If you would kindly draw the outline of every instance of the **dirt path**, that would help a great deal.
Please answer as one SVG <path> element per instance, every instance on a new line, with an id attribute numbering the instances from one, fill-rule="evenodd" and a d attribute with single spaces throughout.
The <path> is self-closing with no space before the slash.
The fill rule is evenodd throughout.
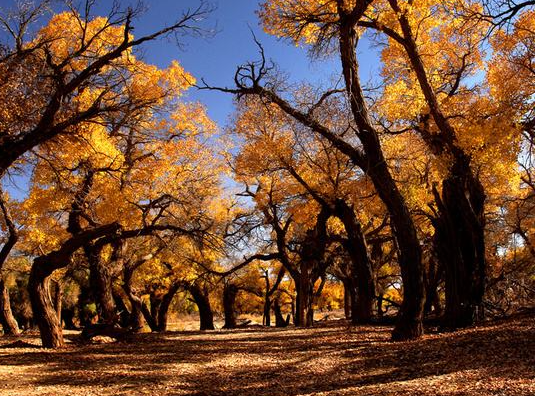
<path id="1" fill-rule="evenodd" d="M 310 330 L 252 329 L 229 331 L 147 334 L 140 334 L 133 343 L 120 343 L 80 346 L 71 345 L 63 350 L 51 351 L 38 348 L 0 348 L 0 396 L 45 395 L 56 396 L 81 395 L 312 395 L 535 395 L 535 317 L 525 318 L 449 334 L 429 335 L 416 342 L 392 343 L 388 341 L 390 328 L 384 327 L 363 327 L 351 328 L 343 321 L 329 322 Z M 7 344 L 14 339 L 0 338 L 0 344 Z M 36 337 L 26 337 L 25 341 L 37 343 Z"/>

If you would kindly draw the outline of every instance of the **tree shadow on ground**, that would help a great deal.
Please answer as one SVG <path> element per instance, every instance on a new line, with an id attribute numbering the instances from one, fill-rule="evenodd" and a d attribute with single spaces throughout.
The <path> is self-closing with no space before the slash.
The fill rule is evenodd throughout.
<path id="1" fill-rule="evenodd" d="M 461 332 L 428 336 L 418 341 L 398 343 L 389 342 L 389 327 L 361 327 L 351 328 L 339 322 L 330 323 L 311 329 L 261 329 L 232 331 L 144 334 L 134 337 L 133 342 L 82 346 L 73 345 L 58 351 L 32 350 L 17 351 L 6 349 L 0 353 L 0 366 L 18 367 L 38 375 L 18 378 L 29 387 L 58 387 L 65 386 L 91 389 L 96 386 L 108 389 L 101 394 L 136 394 L 145 390 L 154 395 L 298 395 L 316 392 L 343 394 L 358 394 L 358 389 L 374 389 L 374 393 L 361 394 L 385 394 L 400 391 L 408 384 L 420 381 L 432 392 L 434 387 L 424 382 L 431 378 L 454 377 L 442 379 L 452 385 L 458 380 L 461 387 L 465 378 L 458 373 L 474 373 L 479 381 L 535 381 L 535 327 L 532 316 L 509 323 L 466 330 Z"/>

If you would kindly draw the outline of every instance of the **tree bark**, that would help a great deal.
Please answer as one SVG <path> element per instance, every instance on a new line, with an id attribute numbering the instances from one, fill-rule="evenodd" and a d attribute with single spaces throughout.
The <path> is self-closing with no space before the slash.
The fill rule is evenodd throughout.
<path id="1" fill-rule="evenodd" d="M 49 253 L 34 259 L 30 273 L 28 286 L 34 319 L 38 326 L 40 331 L 43 347 L 55 348 L 64 346 L 63 336 L 56 312 L 50 294 L 50 277 L 55 270 L 68 266 L 75 251 L 94 240 L 119 230 L 120 226 L 115 223 L 101 226 L 92 229 L 83 231 L 65 241 L 58 250 Z"/>
<path id="2" fill-rule="evenodd" d="M 354 289 L 357 293 L 357 299 L 356 304 L 351 304 L 351 318 L 353 324 L 360 324 L 369 322 L 373 314 L 373 305 L 375 298 L 375 286 L 373 276 L 372 267 L 365 238 L 361 230 L 361 226 L 356 217 L 354 210 L 343 200 L 337 200 L 336 205 L 336 211 L 337 215 L 343 223 L 347 234 L 347 241 L 344 246 L 350 257 L 352 265 L 351 270 Z"/>
<path id="3" fill-rule="evenodd" d="M 346 319 L 351 319 L 351 299 L 350 290 L 352 286 L 350 281 L 349 280 L 345 280 L 343 281 L 344 291 L 344 314 Z"/>
<path id="4" fill-rule="evenodd" d="M 4 276 L 2 272 L 2 268 L 15 244 L 18 242 L 18 233 L 7 204 L 5 200 L 3 191 L 0 184 L 0 208 L 7 231 L 8 237 L 0 251 L 0 324 L 2 324 L 4 334 L 15 335 L 19 333 L 18 325 L 13 315 L 11 308 L 9 292 L 5 284 Z"/>
<path id="5" fill-rule="evenodd" d="M 419 338 L 423 333 L 422 321 L 425 294 L 424 289 L 422 257 L 421 248 L 415 227 L 406 203 L 390 172 L 382 151 L 377 131 L 374 127 L 369 114 L 359 78 L 359 70 L 356 55 L 357 33 L 355 28 L 359 15 L 348 14 L 339 4 L 338 12 L 340 16 L 339 30 L 340 55 L 346 88 L 354 120 L 358 128 L 357 135 L 363 146 L 367 163 L 363 164 L 361 158 L 357 158 L 359 164 L 368 175 L 372 181 L 379 196 L 390 214 L 392 229 L 399 251 L 398 259 L 403 283 L 403 301 L 398 316 L 397 322 L 392 334 L 392 340 L 405 340 Z"/>
<path id="6" fill-rule="evenodd" d="M 8 289 L 6 286 L 1 273 L 0 274 L 0 323 L 3 329 L 4 335 L 17 335 L 19 331 L 18 324 L 13 315 L 10 304 L 10 298 Z"/>
<path id="7" fill-rule="evenodd" d="M 442 197 L 434 190 L 440 217 L 436 222 L 437 241 L 439 251 L 437 257 L 441 260 L 445 273 L 446 305 L 444 322 L 447 327 L 456 328 L 471 325 L 482 310 L 482 301 L 485 287 L 486 269 L 484 232 L 485 227 L 484 206 L 486 197 L 483 186 L 478 177 L 472 170 L 470 164 L 471 158 L 458 143 L 455 130 L 443 112 L 427 73 L 412 31 L 411 25 L 405 11 L 401 10 L 396 0 L 388 0 L 396 14 L 403 34 L 404 46 L 409 59 L 429 108 L 429 112 L 440 132 L 432 135 L 426 130 L 421 129 L 420 134 L 430 149 L 436 154 L 448 153 L 452 159 L 448 175 L 442 184 Z M 450 96 L 456 92 L 452 91 Z"/>
<path id="8" fill-rule="evenodd" d="M 112 276 L 110 270 L 102 260 L 101 254 L 103 246 L 98 246 L 95 244 L 91 244 L 83 248 L 89 263 L 90 273 L 90 282 L 94 299 L 97 306 L 97 310 L 99 314 L 99 321 L 110 324 L 113 324 L 117 318 L 117 312 L 115 302 L 113 297 L 112 280 Z"/>
<path id="9" fill-rule="evenodd" d="M 197 284 L 193 284 L 188 286 L 188 290 L 192 296 L 198 308 L 200 319 L 200 330 L 213 330 L 215 329 L 213 321 L 213 314 L 210 303 L 209 298 L 206 292 Z"/>
<path id="10" fill-rule="evenodd" d="M 180 287 L 180 283 L 176 283 L 172 284 L 170 288 L 166 294 L 162 298 L 158 308 L 157 327 L 157 331 L 161 332 L 166 331 L 167 327 L 168 317 L 168 313 L 170 305 L 175 295 Z"/>
<path id="11" fill-rule="evenodd" d="M 60 280 L 55 282 L 54 295 L 54 308 L 56 312 L 59 324 L 62 326 L 62 306 L 63 290 L 63 286 Z"/>
<path id="12" fill-rule="evenodd" d="M 230 283 L 225 285 L 223 293 L 223 298 L 224 318 L 225 322 L 223 328 L 228 329 L 232 329 L 236 328 L 237 322 L 235 307 L 235 302 L 239 289 L 234 284 Z"/>
<path id="13" fill-rule="evenodd" d="M 274 304 L 274 308 L 273 306 L 275 317 L 275 325 L 277 328 L 286 327 L 289 325 L 290 315 L 288 314 L 286 320 L 282 315 L 281 308 L 278 299 L 275 299 Z"/>
<path id="14" fill-rule="evenodd" d="M 41 258 L 36 258 L 32 266 L 30 274 L 28 287 L 29 287 L 31 303 L 34 314 L 34 319 L 39 328 L 43 347 L 48 348 L 56 348 L 65 346 L 62 332 L 57 313 L 51 298 L 50 291 L 50 274 L 45 270 L 46 265 Z"/>
<path id="15" fill-rule="evenodd" d="M 446 303 L 443 324 L 446 328 L 456 329 L 472 325 L 482 313 L 482 302 L 485 288 L 486 270 L 484 235 L 484 205 L 485 195 L 482 187 L 478 181 L 471 178 L 470 171 L 466 169 L 470 164 L 456 163 L 452 169 L 451 174 L 443 183 L 442 198 L 435 194 L 439 208 L 439 217 L 435 222 L 436 241 L 437 255 L 444 269 Z"/>

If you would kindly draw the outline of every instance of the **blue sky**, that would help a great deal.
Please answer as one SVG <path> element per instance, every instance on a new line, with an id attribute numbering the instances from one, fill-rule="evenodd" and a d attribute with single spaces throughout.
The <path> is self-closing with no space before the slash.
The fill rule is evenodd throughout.
<path id="1" fill-rule="evenodd" d="M 280 40 L 263 32 L 255 12 L 259 7 L 259 2 L 255 0 L 207 0 L 215 9 L 202 24 L 208 28 L 216 28 L 216 34 L 211 37 L 198 37 L 186 36 L 180 41 L 183 45 L 179 48 L 172 40 L 166 39 L 155 40 L 144 45 L 142 50 L 145 61 L 166 68 L 174 58 L 179 61 L 185 69 L 198 79 L 203 78 L 212 85 L 225 86 L 232 86 L 234 73 L 237 66 L 247 61 L 258 59 L 258 49 L 254 43 L 251 30 L 263 45 L 267 57 L 273 60 L 292 82 L 306 81 L 325 86 L 329 86 L 329 81 L 339 75 L 339 61 L 336 57 L 312 61 L 308 58 L 306 49 L 297 47 L 287 41 Z M 134 23 L 134 35 L 139 36 L 153 32 L 173 23 L 186 8 L 196 8 L 199 4 L 199 0 L 144 0 L 146 10 Z M 227 124 L 233 112 L 232 96 L 224 93 L 191 89 L 185 99 L 205 103 L 209 116 L 222 128 Z M 359 58 L 361 62 L 361 75 L 364 81 L 377 74 L 380 66 L 375 51 L 371 50 L 367 41 L 363 39 L 359 47 Z M 26 178 L 17 178 L 18 189 L 7 186 L 13 197 L 20 199 L 25 195 Z M 100 0 L 94 14 L 106 15 L 112 1 Z M 13 5 L 13 0 L 3 0 L 2 8 L 6 9 Z M 122 6 L 137 2 L 124 0 Z"/>
<path id="2" fill-rule="evenodd" d="M 315 83 L 327 83 L 333 75 L 339 75 L 339 60 L 335 57 L 328 59 L 311 61 L 307 56 L 307 51 L 288 42 L 269 35 L 263 32 L 256 14 L 259 7 L 259 0 L 207 0 L 215 9 L 203 24 L 208 28 L 216 27 L 217 33 L 211 38 L 193 37 L 183 37 L 183 48 L 179 48 L 171 41 L 165 39 L 151 42 L 144 46 L 145 60 L 161 67 L 166 67 L 173 59 L 177 59 L 187 71 L 193 74 L 197 79 L 204 78 L 212 85 L 225 86 L 232 86 L 232 80 L 237 66 L 247 61 L 258 59 L 258 49 L 253 40 L 251 29 L 264 47 L 266 56 L 274 61 L 289 77 L 292 82 L 308 81 Z M 172 24 L 185 8 L 196 8 L 199 4 L 199 0 L 145 0 L 146 11 L 135 23 L 135 35 L 140 35 L 160 29 L 162 26 Z M 208 113 L 222 128 L 233 111 L 232 97 L 227 94 L 210 91 L 198 91 L 193 89 L 188 92 L 188 99 L 202 101 L 207 107 Z M 369 49 L 366 41 L 362 42 L 360 54 L 363 61 L 361 73 L 365 81 L 378 70 L 377 58 Z"/>

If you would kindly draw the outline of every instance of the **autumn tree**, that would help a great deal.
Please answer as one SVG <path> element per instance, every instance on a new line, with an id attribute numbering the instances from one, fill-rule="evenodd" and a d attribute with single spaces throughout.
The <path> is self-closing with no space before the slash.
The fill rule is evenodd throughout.
<path id="1" fill-rule="evenodd" d="M 194 22 L 204 18 L 210 10 L 203 2 L 196 9 L 188 10 L 172 25 L 137 39 L 132 34 L 133 20 L 140 11 L 129 7 L 125 12 L 114 6 L 107 17 L 94 17 L 93 12 L 94 1 L 86 1 L 80 9 L 73 8 L 70 2 L 65 2 L 66 11 L 53 16 L 45 28 L 35 31 L 35 27 L 42 15 L 47 13 L 49 1 L 43 1 L 34 6 L 22 5 L 19 13 L 13 17 L 7 13 L 0 16 L 0 22 L 10 37 L 1 48 L 0 61 L 1 78 L 0 95 L 5 107 L 14 110 L 0 114 L 0 173 L 1 177 L 18 160 L 35 147 L 56 138 L 74 134 L 81 122 L 106 122 L 113 131 L 113 122 L 105 116 L 113 114 L 116 120 L 121 113 L 134 111 L 149 105 L 154 98 L 145 98 L 142 93 L 129 90 L 128 84 L 140 71 L 139 64 L 132 55 L 134 50 L 143 44 L 161 37 L 186 32 L 200 32 L 200 28 Z"/>

